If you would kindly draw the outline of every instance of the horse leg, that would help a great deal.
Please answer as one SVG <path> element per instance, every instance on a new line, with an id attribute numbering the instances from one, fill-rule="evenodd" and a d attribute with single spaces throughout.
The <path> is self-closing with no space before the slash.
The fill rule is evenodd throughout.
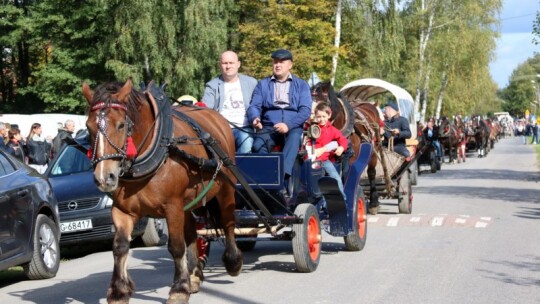
<path id="1" fill-rule="evenodd" d="M 378 197 L 378 194 L 376 186 L 376 166 L 373 166 L 369 165 L 367 171 L 370 188 L 370 201 L 369 208 L 368 210 L 370 214 L 375 215 L 378 213 L 379 205 L 380 205 Z"/>
<path id="2" fill-rule="evenodd" d="M 241 270 L 243 263 L 243 257 L 242 253 L 238 248 L 236 244 L 234 231 L 235 227 L 235 218 L 234 214 L 235 208 L 235 196 L 234 198 L 235 189 L 227 184 L 222 187 L 218 196 L 216 196 L 219 205 L 221 224 L 224 230 L 225 238 L 225 249 L 222 258 L 223 262 L 228 274 L 232 276 L 238 276 Z"/>
<path id="3" fill-rule="evenodd" d="M 132 232 L 134 224 L 134 219 L 128 215 L 113 206 L 111 213 L 112 213 L 112 218 L 116 231 L 114 238 L 113 245 L 114 267 L 110 285 L 107 294 L 107 303 L 128 303 L 134 289 L 134 284 L 127 271 L 127 262 Z"/>
<path id="4" fill-rule="evenodd" d="M 167 211 L 166 216 L 169 234 L 168 249 L 173 259 L 174 267 L 174 274 L 173 283 L 170 290 L 168 299 L 165 303 L 170 304 L 181 304 L 188 303 L 190 294 L 190 274 L 187 263 L 186 246 L 184 235 L 184 227 L 185 215 L 182 209 L 183 204 L 178 203 L 171 206 L 176 206 L 176 208 L 169 208 Z"/>
<path id="5" fill-rule="evenodd" d="M 204 279 L 203 271 L 202 266 L 199 260 L 199 253 L 197 245 L 197 236 L 195 220 L 191 212 L 185 212 L 185 223 L 184 227 L 185 231 L 185 236 L 187 248 L 187 260 L 188 270 L 190 274 L 190 289 L 191 293 L 195 293 L 199 291 L 201 285 Z"/>

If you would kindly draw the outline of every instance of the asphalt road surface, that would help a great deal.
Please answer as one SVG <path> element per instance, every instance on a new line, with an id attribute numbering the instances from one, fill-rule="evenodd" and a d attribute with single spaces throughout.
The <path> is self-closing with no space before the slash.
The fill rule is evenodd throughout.
<path id="1" fill-rule="evenodd" d="M 413 190 L 413 214 L 399 215 L 395 200 L 383 201 L 380 215 L 368 217 L 368 243 L 362 252 L 345 252 L 342 239 L 323 234 L 324 245 L 319 267 L 315 273 L 296 273 L 290 242 L 258 242 L 254 250 L 245 254 L 243 272 L 237 277 L 229 277 L 219 261 L 223 249 L 219 243 L 213 243 L 211 256 L 205 271 L 206 279 L 199 293 L 192 295 L 189 303 L 462 303 L 540 303 L 540 171 L 533 148 L 519 143 L 519 139 L 511 138 L 500 141 L 486 158 L 478 158 L 473 154 L 462 164 L 444 164 L 441 172 L 431 175 L 426 167 Z M 62 262 L 57 278 L 40 281 L 16 279 L 0 283 L 0 303 L 104 303 L 113 264 L 111 251 L 105 251 Z M 136 248 L 131 251 L 128 269 L 136 284 L 136 290 L 130 303 L 165 303 L 172 280 L 172 262 L 165 247 L 152 248 Z"/>

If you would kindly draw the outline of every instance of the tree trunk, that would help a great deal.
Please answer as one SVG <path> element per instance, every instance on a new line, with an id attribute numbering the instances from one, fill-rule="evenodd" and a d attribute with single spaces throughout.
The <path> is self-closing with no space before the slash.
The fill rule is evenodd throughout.
<path id="1" fill-rule="evenodd" d="M 342 0 L 338 0 L 336 14 L 335 30 L 336 30 L 334 45 L 335 49 L 335 52 L 332 59 L 332 70 L 331 85 L 334 85 L 337 69 L 338 60 L 340 43 L 341 27 L 342 4 Z"/>
<path id="2" fill-rule="evenodd" d="M 435 11 L 433 8 L 429 13 L 429 17 L 427 29 L 422 27 L 420 31 L 419 54 L 419 67 L 417 79 L 416 92 L 415 100 L 414 104 L 415 112 L 419 112 L 421 92 L 423 87 L 425 87 L 424 70 L 425 53 L 427 46 L 433 27 L 433 22 Z M 421 0 L 421 11 L 423 12 L 427 10 L 425 0 Z"/>
<path id="3" fill-rule="evenodd" d="M 441 86 L 439 90 L 437 101 L 436 113 L 435 113 L 437 121 L 440 117 L 440 113 L 442 108 L 442 104 L 444 93 L 448 84 L 448 75 L 446 69 L 443 72 L 441 83 Z M 445 66 L 448 67 L 448 65 Z"/>
<path id="4" fill-rule="evenodd" d="M 427 70 L 423 88 L 422 91 L 422 107 L 420 120 L 423 124 L 425 121 L 425 115 L 427 107 L 428 96 L 429 88 L 430 74 L 431 70 L 430 65 L 430 60 L 428 60 L 428 65 L 427 63 L 426 70 Z"/>

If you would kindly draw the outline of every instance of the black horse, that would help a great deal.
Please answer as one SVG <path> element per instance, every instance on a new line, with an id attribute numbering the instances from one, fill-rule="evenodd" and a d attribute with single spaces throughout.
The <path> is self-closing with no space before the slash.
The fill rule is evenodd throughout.
<path id="1" fill-rule="evenodd" d="M 489 145 L 489 141 L 491 130 L 490 126 L 484 121 L 480 115 L 474 115 L 472 118 L 472 124 L 475 131 L 475 138 L 476 146 L 478 153 L 478 157 L 482 157 L 486 156 L 489 151 L 490 147 Z"/>

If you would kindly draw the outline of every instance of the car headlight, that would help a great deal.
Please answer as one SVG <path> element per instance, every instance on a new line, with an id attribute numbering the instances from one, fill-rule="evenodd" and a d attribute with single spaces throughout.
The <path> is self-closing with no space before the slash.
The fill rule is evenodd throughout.
<path id="1" fill-rule="evenodd" d="M 104 197 L 105 207 L 109 208 L 112 207 L 113 203 L 113 202 L 112 198 L 108 195 L 105 195 Z"/>

